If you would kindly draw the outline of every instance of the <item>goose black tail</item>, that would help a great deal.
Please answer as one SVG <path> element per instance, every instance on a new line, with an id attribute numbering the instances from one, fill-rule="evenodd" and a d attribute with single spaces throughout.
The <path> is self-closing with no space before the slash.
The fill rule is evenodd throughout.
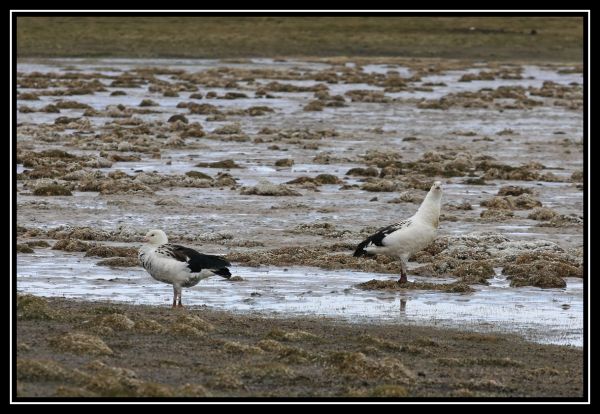
<path id="1" fill-rule="evenodd" d="M 228 279 L 231 277 L 231 274 L 228 268 L 221 268 L 219 269 L 213 269 L 212 272 L 216 275 L 218 275 Z"/>
<path id="2" fill-rule="evenodd" d="M 370 243 L 370 239 L 367 239 L 359 244 L 356 249 L 353 255 L 354 257 L 369 256 L 373 256 L 373 254 L 369 253 L 365 250 L 365 247 Z"/>

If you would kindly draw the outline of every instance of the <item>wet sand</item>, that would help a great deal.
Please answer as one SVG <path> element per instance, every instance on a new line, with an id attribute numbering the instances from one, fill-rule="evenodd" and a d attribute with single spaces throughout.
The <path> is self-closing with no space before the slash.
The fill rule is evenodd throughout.
<path id="1" fill-rule="evenodd" d="M 93 303 L 53 298 L 46 300 L 20 295 L 17 330 L 17 390 L 20 397 L 132 397 L 383 397 L 400 398 L 423 397 L 529 397 L 534 398 L 581 397 L 583 392 L 582 351 L 572 347 L 532 344 L 515 335 L 471 333 L 439 328 L 380 324 L 350 324 L 326 318 L 266 318 L 250 314 L 241 315 L 204 308 L 173 309 L 163 306 L 135 306 L 110 303 Z"/>

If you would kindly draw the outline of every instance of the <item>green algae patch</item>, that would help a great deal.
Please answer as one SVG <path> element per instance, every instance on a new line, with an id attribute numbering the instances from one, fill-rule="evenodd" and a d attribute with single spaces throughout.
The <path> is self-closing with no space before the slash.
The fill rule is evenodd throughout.
<path id="1" fill-rule="evenodd" d="M 414 290 L 432 290 L 453 293 L 467 293 L 475 291 L 468 284 L 461 282 L 456 282 L 448 284 L 441 284 L 421 282 L 411 282 L 399 283 L 395 280 L 376 280 L 375 279 L 362 283 L 356 285 L 357 288 L 365 290 L 389 290 L 393 291 Z"/>
<path id="2" fill-rule="evenodd" d="M 29 295 L 17 295 L 17 317 L 20 319 L 24 319 L 28 320 L 33 319 L 52 319 L 57 315 L 49 308 L 46 300 L 37 296 Z"/>
<path id="3" fill-rule="evenodd" d="M 36 188 L 33 192 L 34 195 L 39 196 L 72 196 L 72 192 L 66 187 L 58 184 L 50 184 L 52 185 L 43 186 Z"/>
<path id="4" fill-rule="evenodd" d="M 94 355 L 110 355 L 114 353 L 103 340 L 97 336 L 80 333 L 67 333 L 67 334 L 55 337 L 50 339 L 49 342 L 51 346 L 59 351 L 85 355 L 85 354 Z"/>

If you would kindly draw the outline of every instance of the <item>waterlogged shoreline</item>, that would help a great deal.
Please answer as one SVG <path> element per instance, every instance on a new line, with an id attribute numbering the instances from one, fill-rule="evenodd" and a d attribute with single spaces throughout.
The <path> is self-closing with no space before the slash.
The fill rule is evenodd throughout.
<path id="1" fill-rule="evenodd" d="M 279 318 L 288 316 L 337 318 L 341 321 L 380 324 L 419 325 L 456 328 L 476 332 L 516 333 L 535 342 L 583 347 L 583 286 L 580 278 L 568 278 L 566 289 L 543 289 L 532 287 L 511 289 L 505 277 L 498 275 L 491 279 L 489 286 L 473 285 L 467 293 L 443 292 L 422 288 L 387 291 L 361 290 L 360 284 L 372 280 L 397 280 L 396 276 L 345 270 L 324 271 L 317 268 L 291 266 L 282 268 L 270 266 L 254 268 L 235 265 L 232 269 L 234 276 L 240 279 L 233 282 L 217 278 L 209 279 L 184 292 L 184 303 L 191 307 L 206 306 L 216 310 L 228 310 L 238 314 L 255 314 Z M 97 302 L 108 300 L 115 303 L 142 304 L 164 307 L 170 305 L 172 287 L 152 280 L 142 268 L 130 268 L 126 270 L 92 265 L 81 254 L 71 253 L 60 256 L 48 252 L 43 255 L 39 249 L 34 262 L 18 261 L 19 274 L 18 291 L 48 297 L 58 297 Z M 438 278 L 411 276 L 409 280 L 443 285 L 455 283 L 454 278 Z"/>

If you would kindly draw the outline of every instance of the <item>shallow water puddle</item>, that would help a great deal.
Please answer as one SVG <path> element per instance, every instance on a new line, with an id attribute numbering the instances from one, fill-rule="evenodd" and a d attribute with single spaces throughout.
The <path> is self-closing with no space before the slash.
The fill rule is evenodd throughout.
<path id="1" fill-rule="evenodd" d="M 421 291 L 392 292 L 366 291 L 355 288 L 356 284 L 372 279 L 390 279 L 391 275 L 368 273 L 344 270 L 329 271 L 307 267 L 264 267 L 258 268 L 240 267 L 233 265 L 233 276 L 240 276 L 245 280 L 233 282 L 216 277 L 204 281 L 192 288 L 184 289 L 183 300 L 190 307 L 204 305 L 214 308 L 236 312 L 252 312 L 276 316 L 323 316 L 349 321 L 431 325 L 472 330 L 516 333 L 536 342 L 582 346 L 583 336 L 583 285 L 580 279 L 568 278 L 566 289 L 510 288 L 507 280 L 502 277 L 493 278 L 489 286 L 474 285 L 475 292 L 467 294 Z M 112 268 L 97 266 L 82 254 L 40 250 L 33 255 L 18 256 L 17 291 L 42 296 L 54 296 L 96 301 L 110 301 L 163 306 L 171 306 L 172 287 L 155 281 L 141 268 Z M 408 279 L 436 283 L 448 283 L 452 281 L 438 278 L 411 277 Z"/>

